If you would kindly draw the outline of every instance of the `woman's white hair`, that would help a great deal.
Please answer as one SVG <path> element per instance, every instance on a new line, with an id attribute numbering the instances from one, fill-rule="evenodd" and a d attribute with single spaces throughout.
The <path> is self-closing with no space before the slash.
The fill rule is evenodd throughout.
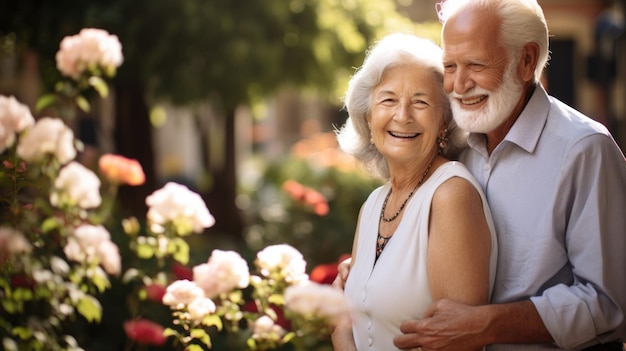
<path id="1" fill-rule="evenodd" d="M 540 80 L 543 70 L 548 63 L 549 57 L 549 34 L 546 20 L 542 9 L 536 0 L 444 0 L 437 4 L 437 10 L 439 19 L 445 27 L 446 21 L 468 5 L 480 9 L 493 9 L 500 16 L 501 22 L 499 41 L 506 49 L 511 58 L 519 58 L 523 46 L 531 41 L 538 44 L 540 48 L 539 58 L 534 76 L 536 83 Z"/>
<path id="2" fill-rule="evenodd" d="M 395 66 L 407 64 L 419 64 L 431 70 L 440 88 L 441 98 L 444 107 L 443 112 L 444 123 L 448 130 L 448 144 L 442 151 L 442 155 L 454 160 L 465 146 L 467 134 L 457 127 L 453 119 L 448 96 L 443 88 L 442 50 L 433 41 L 410 34 L 396 33 L 385 37 L 369 50 L 362 66 L 350 80 L 344 101 L 349 116 L 345 124 L 335 132 L 341 149 L 363 163 L 366 170 L 376 177 L 387 180 L 390 176 L 386 160 L 383 156 L 371 142 L 371 132 L 368 126 L 368 117 L 370 113 L 371 94 L 373 90 L 379 83 L 384 72 Z"/>

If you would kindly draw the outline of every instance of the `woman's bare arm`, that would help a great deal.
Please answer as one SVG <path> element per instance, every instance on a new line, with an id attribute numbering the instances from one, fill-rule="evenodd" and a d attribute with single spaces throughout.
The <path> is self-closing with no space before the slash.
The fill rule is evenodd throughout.
<path id="1" fill-rule="evenodd" d="M 459 177 L 454 177 L 445 182 L 436 190 L 432 203 L 430 222 L 430 232 L 428 254 L 428 271 L 431 290 L 434 301 L 444 298 L 471 305 L 487 304 L 489 299 L 489 270 L 491 246 L 491 237 L 483 209 L 483 205 L 479 193 L 467 180 Z"/>

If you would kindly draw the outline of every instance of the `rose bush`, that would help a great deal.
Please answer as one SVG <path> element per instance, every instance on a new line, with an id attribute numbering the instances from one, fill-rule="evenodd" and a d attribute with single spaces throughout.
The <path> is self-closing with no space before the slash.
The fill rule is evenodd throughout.
<path id="1" fill-rule="evenodd" d="M 171 315 L 165 320 L 153 320 L 145 317 L 140 308 L 133 310 L 134 317 L 119 326 L 129 340 L 129 350 L 136 344 L 162 346 L 169 342 L 176 348 L 192 351 L 211 349 L 213 336 L 219 333 L 240 334 L 249 350 L 269 350 L 289 346 L 298 350 L 310 350 L 316 343 L 327 339 L 329 327 L 349 314 L 341 292 L 311 281 L 306 273 L 306 261 L 298 250 L 287 244 L 270 245 L 259 251 L 254 261 L 255 271 L 251 272 L 247 262 L 237 251 L 213 250 L 207 261 L 188 269 L 191 248 L 186 240 L 190 235 L 202 233 L 216 222 L 200 196 L 183 185 L 171 182 L 156 190 L 145 199 L 148 210 L 143 221 L 133 216 L 112 224 L 112 208 L 119 186 L 142 185 L 146 178 L 138 162 L 120 155 L 106 154 L 99 158 L 98 169 L 90 169 L 76 159 L 83 147 L 68 124 L 76 115 L 76 109 L 87 111 L 91 105 L 84 94 L 93 90 L 102 98 L 108 94 L 108 79 L 113 77 L 123 58 L 118 38 L 100 29 L 87 28 L 77 35 L 64 38 L 56 57 L 58 70 L 67 78 L 58 84 L 54 93 L 42 95 L 35 108 L 51 113 L 35 119 L 30 109 L 11 96 L 0 96 L 0 338 L 3 350 L 82 350 L 76 322 L 101 322 L 103 313 L 102 296 L 114 283 L 141 286 L 128 299 L 155 301 L 170 309 Z M 318 193 L 307 187 L 307 200 L 321 216 L 328 211 L 327 201 Z M 130 251 L 139 259 L 148 262 L 149 269 L 124 265 L 121 249 Z M 111 236 L 110 226 L 124 228 L 126 249 Z"/>

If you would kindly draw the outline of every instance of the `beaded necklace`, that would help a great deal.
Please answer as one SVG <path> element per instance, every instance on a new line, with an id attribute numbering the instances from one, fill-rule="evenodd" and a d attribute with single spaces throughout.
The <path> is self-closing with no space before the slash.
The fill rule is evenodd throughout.
<path id="1" fill-rule="evenodd" d="M 384 214 L 388 200 L 392 191 L 391 187 L 389 191 L 384 200 L 380 215 L 380 219 L 386 222 L 392 222 L 397 218 L 404 208 L 409 200 L 415 192 L 419 186 L 423 183 L 431 168 L 434 162 L 434 158 L 426 169 L 420 180 L 413 190 L 411 191 L 398 210 L 392 217 L 388 218 L 385 217 Z M 376 244 L 376 250 L 375 259 L 377 260 L 380 255 L 385 247 L 392 236 L 386 237 L 383 236 L 378 232 Z"/>
<path id="2" fill-rule="evenodd" d="M 395 220 L 403 210 L 408 201 L 412 196 L 420 185 L 423 183 L 431 168 L 433 164 L 434 158 L 426 169 L 420 180 L 414 188 L 409 194 L 395 214 L 391 218 L 386 218 L 384 215 L 386 208 L 388 200 L 392 192 L 391 186 L 390 189 L 384 200 L 380 215 L 380 219 L 386 222 L 390 222 Z"/>

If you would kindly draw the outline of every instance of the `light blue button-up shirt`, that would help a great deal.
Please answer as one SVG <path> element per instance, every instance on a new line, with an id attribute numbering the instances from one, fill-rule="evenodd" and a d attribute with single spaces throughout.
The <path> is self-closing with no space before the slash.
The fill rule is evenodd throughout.
<path id="1" fill-rule="evenodd" d="M 471 134 L 468 141 L 470 146 L 462 156 L 462 160 L 485 190 L 495 223 L 499 246 L 499 258 L 492 303 L 513 302 L 530 298 L 535 305 L 544 323 L 560 349 L 576 349 L 621 338 L 626 339 L 626 159 L 605 127 L 549 96 L 539 84 L 528 104 L 503 141 L 488 155 L 483 134 Z M 545 345 L 494 345 L 489 349 L 516 350 L 534 350 L 555 349 L 555 344 Z"/>

